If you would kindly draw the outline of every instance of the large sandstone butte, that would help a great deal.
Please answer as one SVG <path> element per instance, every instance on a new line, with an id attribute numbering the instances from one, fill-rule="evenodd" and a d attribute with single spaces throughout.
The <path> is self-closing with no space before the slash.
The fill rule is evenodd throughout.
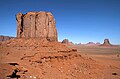
<path id="1" fill-rule="evenodd" d="M 45 38 L 49 41 L 58 41 L 56 26 L 56 23 L 53 15 L 49 12 L 29 12 L 25 14 L 19 13 L 16 15 L 17 25 L 17 38 Z"/>

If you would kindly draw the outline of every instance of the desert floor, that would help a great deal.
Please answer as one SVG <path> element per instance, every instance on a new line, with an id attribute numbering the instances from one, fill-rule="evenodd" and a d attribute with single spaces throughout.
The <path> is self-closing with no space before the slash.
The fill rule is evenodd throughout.
<path id="1" fill-rule="evenodd" d="M 110 47 L 88 46 L 79 46 L 73 45 L 75 46 L 69 45 L 64 45 L 60 43 L 56 42 L 48 42 L 44 40 L 30 39 L 28 40 L 24 39 L 12 39 L 14 40 L 4 41 L 6 42 L 1 42 L 0 47 L 0 79 L 45 79 L 120 79 L 120 47 L 118 46 Z M 77 52 L 76 50 L 77 48 Z"/>
<path id="2" fill-rule="evenodd" d="M 89 46 L 75 45 L 70 45 L 72 46 L 67 46 L 71 48 L 77 49 L 77 50 L 82 56 L 89 57 L 96 61 L 97 63 L 98 61 L 101 65 L 106 66 L 108 66 L 111 67 L 106 70 L 105 68 L 105 74 L 103 74 L 107 77 L 104 79 L 120 79 L 120 46 L 109 46 L 111 47 L 107 46 L 109 47 L 103 46 Z M 114 75 L 113 73 L 117 73 L 118 74 L 118 78 L 117 75 Z"/>

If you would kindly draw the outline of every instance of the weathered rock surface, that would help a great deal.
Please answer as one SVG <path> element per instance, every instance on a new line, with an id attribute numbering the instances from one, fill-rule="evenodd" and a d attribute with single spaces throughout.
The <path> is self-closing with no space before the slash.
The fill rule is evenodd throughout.
<path id="1" fill-rule="evenodd" d="M 104 43 L 100 45 L 103 46 L 112 46 L 112 44 L 110 44 L 109 39 L 104 39 Z"/>
<path id="2" fill-rule="evenodd" d="M 56 23 L 53 15 L 49 12 L 29 12 L 25 14 L 19 13 L 16 15 L 17 25 L 17 38 L 45 38 L 50 41 L 58 41 L 58 39 L 56 27 Z"/>
<path id="3" fill-rule="evenodd" d="M 15 37 L 6 36 L 0 35 L 0 42 L 3 41 L 9 40 Z"/>

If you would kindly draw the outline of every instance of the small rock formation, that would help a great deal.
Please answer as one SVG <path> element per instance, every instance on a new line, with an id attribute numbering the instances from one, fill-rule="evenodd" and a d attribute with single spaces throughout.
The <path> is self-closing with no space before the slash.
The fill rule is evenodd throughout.
<path id="1" fill-rule="evenodd" d="M 61 42 L 64 44 L 69 44 L 69 40 L 67 39 L 65 39 Z"/>
<path id="2" fill-rule="evenodd" d="M 96 42 L 89 42 L 85 44 L 79 44 L 77 45 L 86 46 L 99 46 L 101 44 L 98 42 L 94 43 Z"/>
<path id="3" fill-rule="evenodd" d="M 69 42 L 69 45 L 74 45 L 74 43 L 73 42 Z"/>
<path id="4" fill-rule="evenodd" d="M 13 38 L 15 37 L 6 36 L 0 35 L 0 42 L 12 39 Z"/>
<path id="5" fill-rule="evenodd" d="M 76 43 L 75 45 L 82 45 L 81 41 L 80 43 Z"/>
<path id="6" fill-rule="evenodd" d="M 84 45 L 86 46 L 95 46 L 97 45 L 93 42 L 88 42 L 88 43 Z"/>
<path id="7" fill-rule="evenodd" d="M 95 43 L 93 42 L 89 42 L 86 44 L 91 44 L 95 45 Z"/>
<path id="8" fill-rule="evenodd" d="M 70 44 L 68 45 L 74 45 L 74 43 L 69 41 L 68 39 L 64 39 L 62 42 L 62 44 L 68 44 L 66 45 Z"/>
<path id="9" fill-rule="evenodd" d="M 109 39 L 104 39 L 104 43 L 100 45 L 103 46 L 112 46 L 112 44 L 110 44 Z"/>
<path id="10" fill-rule="evenodd" d="M 49 12 L 29 12 L 25 14 L 19 13 L 16 15 L 17 27 L 17 38 L 45 38 L 49 41 L 58 41 L 58 39 L 56 27 L 56 23 L 53 15 Z"/>
<path id="11" fill-rule="evenodd" d="M 96 42 L 96 45 L 100 45 L 100 42 Z"/>

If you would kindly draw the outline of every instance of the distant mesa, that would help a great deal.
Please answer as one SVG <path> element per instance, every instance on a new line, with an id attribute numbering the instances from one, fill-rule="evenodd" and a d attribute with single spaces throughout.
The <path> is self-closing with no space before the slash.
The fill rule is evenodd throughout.
<path id="1" fill-rule="evenodd" d="M 80 43 L 76 44 L 77 45 L 82 45 L 81 41 Z"/>
<path id="2" fill-rule="evenodd" d="M 67 39 L 65 39 L 61 42 L 64 44 L 74 45 L 74 43 L 73 42 L 69 42 L 69 40 Z"/>
<path id="3" fill-rule="evenodd" d="M 72 42 L 69 42 L 69 45 L 76 45 Z"/>
<path id="4" fill-rule="evenodd" d="M 64 44 L 69 44 L 69 40 L 67 39 L 65 39 L 61 42 Z"/>
<path id="5" fill-rule="evenodd" d="M 17 38 L 45 38 L 49 41 L 58 41 L 57 31 L 56 27 L 56 23 L 53 15 L 51 14 L 53 13 L 47 12 L 29 12 L 25 14 L 19 13 L 16 15 L 17 27 Z"/>
<path id="6" fill-rule="evenodd" d="M 99 42 L 93 43 L 95 42 L 89 42 L 85 44 L 79 43 L 75 45 L 82 46 L 99 46 L 101 44 Z"/>
<path id="7" fill-rule="evenodd" d="M 104 43 L 99 46 L 112 46 L 112 44 L 110 44 L 109 39 L 104 39 Z"/>
<path id="8" fill-rule="evenodd" d="M 8 40 L 15 38 L 16 37 L 6 36 L 0 35 L 0 42 Z"/>
<path id="9" fill-rule="evenodd" d="M 101 44 L 99 42 L 95 43 L 93 42 L 89 42 L 85 45 L 88 46 L 97 46 Z"/>
<path id="10" fill-rule="evenodd" d="M 97 42 L 96 45 L 100 45 L 100 42 Z"/>
<path id="11" fill-rule="evenodd" d="M 93 42 L 89 42 L 86 44 L 96 44 Z"/>

